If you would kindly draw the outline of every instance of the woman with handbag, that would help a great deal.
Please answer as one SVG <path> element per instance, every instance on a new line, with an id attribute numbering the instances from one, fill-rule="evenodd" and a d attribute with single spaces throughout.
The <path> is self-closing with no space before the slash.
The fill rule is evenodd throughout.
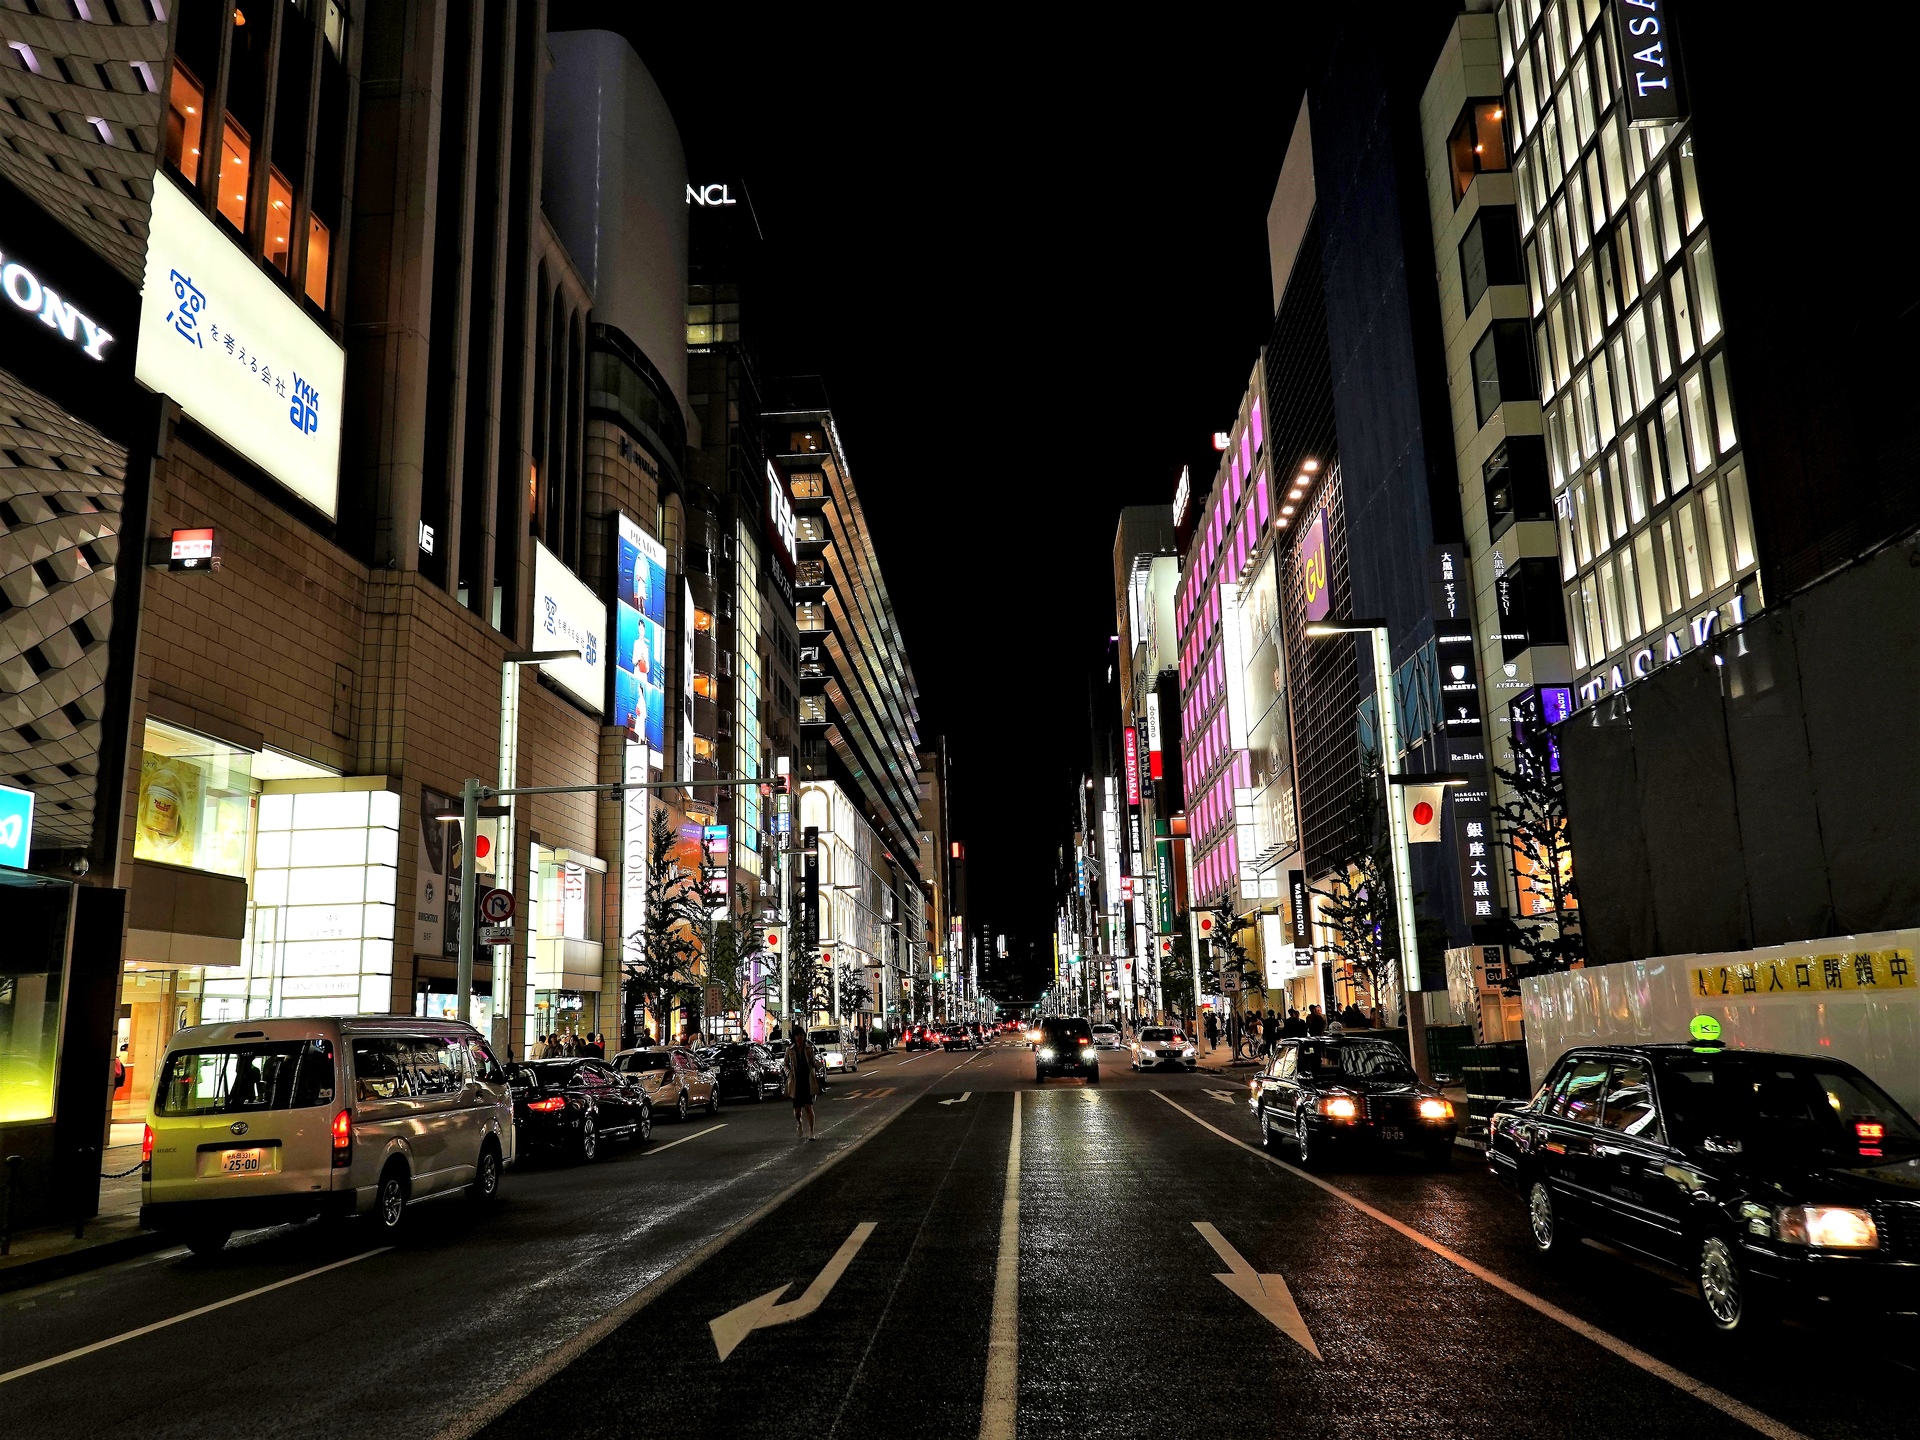
<path id="1" fill-rule="evenodd" d="M 814 1133 L 815 1125 L 814 1098 L 818 1088 L 819 1070 L 818 1054 L 804 1028 L 796 1026 L 787 1057 L 786 1093 L 792 1102 L 796 1121 L 796 1138 L 811 1141 L 817 1138 Z"/>

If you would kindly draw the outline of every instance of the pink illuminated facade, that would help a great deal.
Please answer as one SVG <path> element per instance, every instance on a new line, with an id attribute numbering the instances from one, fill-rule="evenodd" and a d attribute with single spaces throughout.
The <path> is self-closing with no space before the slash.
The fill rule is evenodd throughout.
<path id="1" fill-rule="evenodd" d="M 1197 900 L 1207 904 L 1258 899 L 1240 888 L 1244 864 L 1257 842 L 1254 823 L 1255 767 L 1248 745 L 1245 694 L 1245 628 L 1240 613 L 1244 583 L 1263 556 L 1275 503 L 1265 454 L 1264 366 L 1256 364 L 1211 489 L 1202 506 L 1184 557 L 1176 604 L 1184 745 L 1182 756 Z"/>

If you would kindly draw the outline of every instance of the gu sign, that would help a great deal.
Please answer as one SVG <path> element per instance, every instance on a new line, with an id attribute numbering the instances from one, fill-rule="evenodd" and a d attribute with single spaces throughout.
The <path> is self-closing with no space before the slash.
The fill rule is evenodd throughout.
<path id="1" fill-rule="evenodd" d="M 1331 609 L 1327 547 L 1327 517 L 1323 508 L 1305 533 L 1300 546 L 1299 563 L 1305 598 L 1305 616 L 1308 621 L 1320 621 L 1327 618 Z"/>
<path id="2" fill-rule="evenodd" d="M 687 203 L 703 206 L 731 206 L 737 202 L 730 196 L 728 184 L 720 183 L 695 187 L 690 184 L 686 186 Z"/>

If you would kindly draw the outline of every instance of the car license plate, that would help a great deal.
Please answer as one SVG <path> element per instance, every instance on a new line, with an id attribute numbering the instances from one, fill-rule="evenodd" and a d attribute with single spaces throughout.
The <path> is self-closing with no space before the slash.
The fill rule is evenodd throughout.
<path id="1" fill-rule="evenodd" d="M 1381 1128 L 1380 1134 L 1382 1139 L 1389 1141 L 1402 1141 L 1405 1137 L 1403 1129 L 1397 1126 L 1386 1126 Z"/>
<path id="2" fill-rule="evenodd" d="M 227 1148 L 201 1152 L 199 1170 L 201 1176 L 273 1173 L 277 1168 L 275 1161 L 278 1147 L 248 1147 L 244 1148 Z"/>

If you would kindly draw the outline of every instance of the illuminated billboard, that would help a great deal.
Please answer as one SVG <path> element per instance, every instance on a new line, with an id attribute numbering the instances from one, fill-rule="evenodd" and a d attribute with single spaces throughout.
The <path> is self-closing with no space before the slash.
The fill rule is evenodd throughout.
<path id="1" fill-rule="evenodd" d="M 1305 597 L 1305 617 L 1309 622 L 1325 620 L 1331 610 L 1327 539 L 1327 512 L 1322 508 L 1308 528 L 1300 543 L 1299 556 L 1300 573 Z"/>
<path id="2" fill-rule="evenodd" d="M 138 382 L 173 399 L 190 418 L 328 518 L 336 516 L 345 353 L 293 300 L 163 176 L 152 181 L 153 201 L 135 369 Z"/>
<path id="3" fill-rule="evenodd" d="M 539 650 L 578 650 L 578 657 L 540 662 L 540 672 L 596 715 L 603 713 L 605 688 L 603 658 L 606 607 L 567 566 L 541 543 L 534 541 L 534 622 Z"/>
<path id="4" fill-rule="evenodd" d="M 616 589 L 613 619 L 616 635 L 613 724 L 627 730 L 658 755 L 664 750 L 666 552 L 663 545 L 625 514 L 618 515 Z"/>

